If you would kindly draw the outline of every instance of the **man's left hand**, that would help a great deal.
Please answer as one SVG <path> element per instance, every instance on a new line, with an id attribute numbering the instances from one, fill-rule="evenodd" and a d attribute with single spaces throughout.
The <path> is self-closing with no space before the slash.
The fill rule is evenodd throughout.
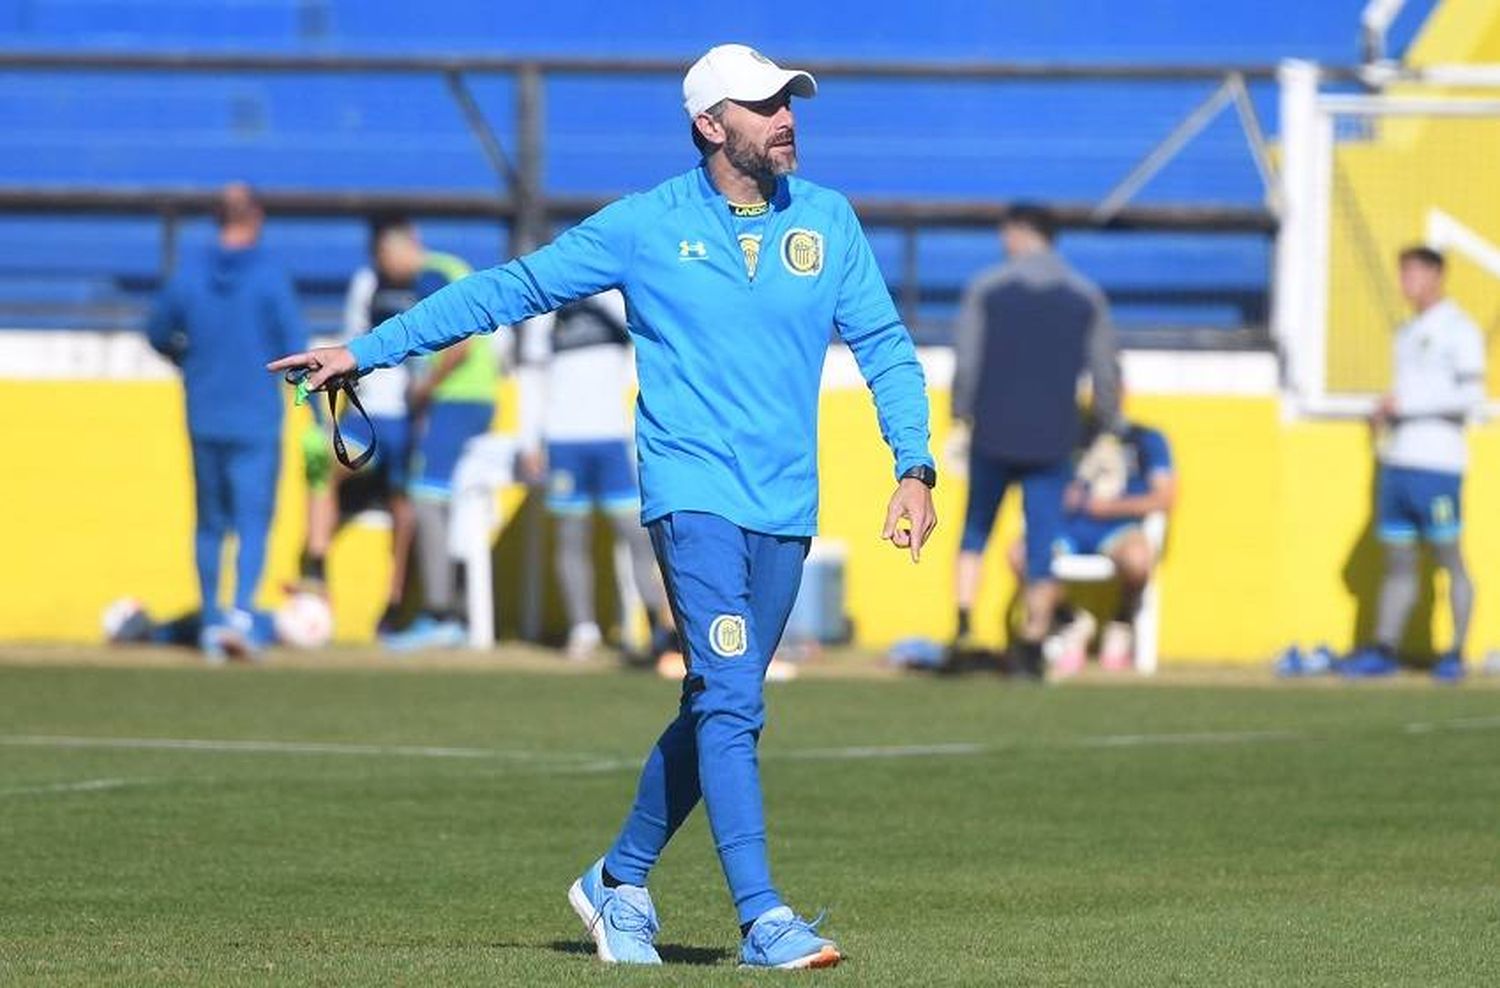
<path id="1" fill-rule="evenodd" d="M 891 541 L 897 548 L 909 548 L 914 563 L 919 561 L 921 548 L 927 540 L 937 523 L 930 489 L 918 479 L 906 478 L 901 480 L 890 502 L 882 538 Z M 904 518 L 910 526 L 899 524 Z"/>

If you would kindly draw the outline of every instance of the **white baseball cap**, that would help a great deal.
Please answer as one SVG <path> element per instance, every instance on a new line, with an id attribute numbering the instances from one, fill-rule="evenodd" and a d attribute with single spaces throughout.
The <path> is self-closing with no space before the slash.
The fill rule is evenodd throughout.
<path id="1" fill-rule="evenodd" d="M 683 82 L 684 107 L 690 119 L 725 99 L 747 102 L 756 102 L 771 98 L 789 86 L 793 95 L 807 99 L 816 95 L 817 85 L 812 75 L 805 71 L 783 69 L 751 47 L 740 44 L 724 44 L 712 48 L 695 62 L 685 75 Z"/>

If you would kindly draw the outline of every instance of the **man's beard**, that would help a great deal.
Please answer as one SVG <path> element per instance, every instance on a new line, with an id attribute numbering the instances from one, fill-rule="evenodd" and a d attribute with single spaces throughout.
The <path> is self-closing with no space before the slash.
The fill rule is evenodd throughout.
<path id="1" fill-rule="evenodd" d="M 724 148 L 725 157 L 740 172 L 758 181 L 769 182 L 779 176 L 795 171 L 797 163 L 794 143 L 787 145 L 776 145 L 776 147 L 788 147 L 791 151 L 790 161 L 782 164 L 772 160 L 772 146 L 757 146 L 738 134 L 729 131 Z M 784 132 L 775 139 L 793 136 Z"/>

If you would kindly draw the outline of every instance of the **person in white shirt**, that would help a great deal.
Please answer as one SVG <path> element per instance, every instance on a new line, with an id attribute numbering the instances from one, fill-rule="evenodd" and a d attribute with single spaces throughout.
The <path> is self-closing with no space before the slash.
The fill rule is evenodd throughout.
<path id="1" fill-rule="evenodd" d="M 628 547 L 631 575 L 650 620 L 655 652 L 665 646 L 671 622 L 649 540 L 639 521 L 640 498 L 627 403 L 634 384 L 632 355 L 623 295 L 612 289 L 581 300 L 525 324 L 521 333 L 520 364 L 522 470 L 529 480 L 547 479 L 546 504 L 556 523 L 556 566 L 570 627 L 567 650 L 574 659 L 589 656 L 603 641 L 594 608 L 595 582 L 592 546 L 592 516 L 597 507 L 610 521 L 618 543 Z"/>
<path id="2" fill-rule="evenodd" d="M 1371 422 L 1380 435 L 1376 528 L 1385 554 L 1385 571 L 1379 599 L 1375 641 L 1339 664 L 1338 671 L 1351 676 L 1387 675 L 1399 670 L 1398 646 L 1418 595 L 1420 544 L 1430 545 L 1437 564 L 1448 573 L 1454 633 L 1452 646 L 1432 668 L 1435 678 L 1458 681 L 1464 675 L 1463 652 L 1475 594 L 1460 548 L 1462 480 L 1467 464 L 1466 421 L 1485 401 L 1485 341 L 1479 328 L 1444 292 L 1444 257 L 1432 248 L 1417 245 L 1400 252 L 1400 289 L 1416 314 L 1395 333 L 1392 390 L 1380 399 Z"/>

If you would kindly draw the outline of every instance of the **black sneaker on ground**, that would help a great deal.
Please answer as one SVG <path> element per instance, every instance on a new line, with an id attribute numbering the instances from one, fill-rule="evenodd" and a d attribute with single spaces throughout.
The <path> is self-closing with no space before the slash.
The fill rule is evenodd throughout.
<path id="1" fill-rule="evenodd" d="M 1009 655 L 1009 674 L 1019 678 L 1041 682 L 1045 677 L 1046 665 L 1042 643 L 1018 641 L 1012 644 Z"/>
<path id="2" fill-rule="evenodd" d="M 400 609 L 398 605 L 388 604 L 378 620 L 376 631 L 377 636 L 387 635 L 397 631 L 400 625 Z"/>
<path id="3" fill-rule="evenodd" d="M 943 662 L 934 670 L 938 675 L 949 676 L 958 676 L 972 673 L 995 672 L 1003 670 L 1002 656 L 975 643 L 970 638 L 959 638 L 954 641 L 944 653 Z"/>

